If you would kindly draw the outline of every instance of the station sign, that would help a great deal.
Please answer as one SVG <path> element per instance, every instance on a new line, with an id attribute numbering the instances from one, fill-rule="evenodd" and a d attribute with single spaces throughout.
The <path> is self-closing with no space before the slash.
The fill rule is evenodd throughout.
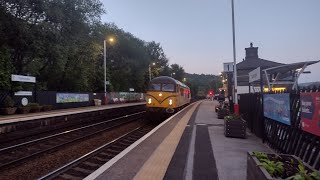
<path id="1" fill-rule="evenodd" d="M 249 73 L 249 83 L 251 83 L 255 81 L 260 80 L 261 76 L 260 78 L 261 72 L 261 68 L 259 67 L 254 70 L 250 72 Z"/>
<path id="2" fill-rule="evenodd" d="M 223 71 L 226 72 L 233 72 L 234 64 L 233 62 L 229 62 L 227 63 L 223 63 Z"/>
<path id="3" fill-rule="evenodd" d="M 36 78 L 31 76 L 25 76 L 12 74 L 11 76 L 11 80 L 13 81 L 22 82 L 27 82 L 34 83 L 36 82 Z"/>
<path id="4" fill-rule="evenodd" d="M 19 92 L 15 92 L 14 95 L 17 96 L 32 96 L 32 91 L 17 91 Z"/>

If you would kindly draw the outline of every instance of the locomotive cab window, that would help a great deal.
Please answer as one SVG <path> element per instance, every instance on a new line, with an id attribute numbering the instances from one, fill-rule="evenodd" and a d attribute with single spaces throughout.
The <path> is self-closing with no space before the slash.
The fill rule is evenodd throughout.
<path id="1" fill-rule="evenodd" d="M 161 84 L 159 83 L 153 83 L 149 85 L 149 90 L 152 91 L 161 91 Z"/>
<path id="2" fill-rule="evenodd" d="M 162 91 L 170 92 L 174 92 L 175 90 L 175 85 L 173 84 L 162 84 Z"/>

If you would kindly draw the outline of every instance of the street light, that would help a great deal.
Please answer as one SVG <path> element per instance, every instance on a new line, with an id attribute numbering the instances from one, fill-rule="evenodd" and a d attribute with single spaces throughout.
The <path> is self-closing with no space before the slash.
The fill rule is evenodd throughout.
<path id="1" fill-rule="evenodd" d="M 149 64 L 149 80 L 150 82 L 152 77 L 151 76 L 151 64 Z M 154 67 L 156 63 L 154 62 L 152 64 Z"/>
<path id="2" fill-rule="evenodd" d="M 234 95 L 233 99 L 234 103 L 234 112 L 237 114 L 239 114 L 238 110 L 239 110 L 238 104 L 237 91 L 237 76 L 236 59 L 236 54 L 235 37 L 235 31 L 234 8 L 234 0 L 231 0 L 232 10 L 232 24 L 233 40 L 233 54 L 234 64 L 233 68 L 234 78 Z"/>
<path id="3" fill-rule="evenodd" d="M 171 76 L 172 78 L 174 74 L 175 76 L 175 72 L 173 72 L 172 74 L 171 72 Z"/>
<path id="4" fill-rule="evenodd" d="M 106 106 L 107 102 L 107 98 L 106 89 L 107 84 L 106 75 L 106 46 L 107 40 L 104 40 L 104 102 Z M 110 37 L 108 40 L 108 41 L 110 44 L 114 42 L 115 41 L 114 38 Z"/>

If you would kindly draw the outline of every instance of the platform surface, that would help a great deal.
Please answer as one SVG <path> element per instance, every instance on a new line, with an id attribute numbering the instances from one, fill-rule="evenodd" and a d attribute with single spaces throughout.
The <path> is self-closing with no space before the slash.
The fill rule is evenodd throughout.
<path id="1" fill-rule="evenodd" d="M 0 115 L 0 124 L 4 124 L 21 121 L 25 121 L 39 119 L 52 117 L 59 116 L 75 114 L 88 112 L 104 110 L 109 109 L 131 106 L 143 105 L 146 103 L 144 102 L 140 102 L 136 103 L 128 103 L 116 104 L 112 104 L 97 106 L 91 106 L 75 108 L 62 109 L 35 113 L 21 114 L 17 114 L 4 116 Z"/>
<path id="2" fill-rule="evenodd" d="M 134 144 L 86 178 L 87 179 L 189 179 L 212 179 L 229 180 L 233 179 L 242 180 L 246 179 L 246 171 L 247 151 L 259 151 L 270 152 L 271 150 L 258 138 L 247 132 L 247 139 L 229 138 L 224 136 L 223 120 L 217 118 L 214 108 L 217 102 L 213 101 L 201 101 L 193 104 L 161 124 L 161 126 Z"/>

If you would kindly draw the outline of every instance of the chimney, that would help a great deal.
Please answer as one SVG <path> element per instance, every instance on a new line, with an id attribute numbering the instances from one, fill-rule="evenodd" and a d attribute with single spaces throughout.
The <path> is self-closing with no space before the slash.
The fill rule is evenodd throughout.
<path id="1" fill-rule="evenodd" d="M 259 58 L 258 55 L 258 47 L 253 47 L 253 43 L 251 41 L 250 46 L 249 48 L 245 48 L 246 52 L 246 55 L 245 60 L 251 59 L 255 59 Z"/>

